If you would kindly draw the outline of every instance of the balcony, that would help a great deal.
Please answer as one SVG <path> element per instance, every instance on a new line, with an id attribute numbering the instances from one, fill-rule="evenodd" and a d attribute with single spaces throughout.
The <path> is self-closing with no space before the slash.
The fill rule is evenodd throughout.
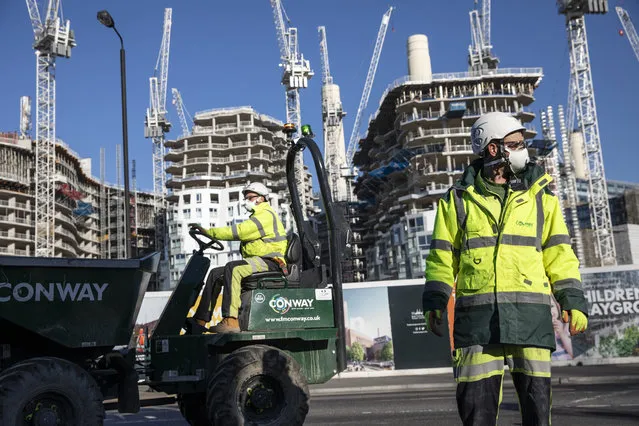
<path id="1" fill-rule="evenodd" d="M 6 247 L 0 247 L 0 254 L 10 255 L 19 256 L 30 256 L 30 255 L 29 251 L 23 249 L 19 249 Z"/>
<path id="2" fill-rule="evenodd" d="M 0 231 L 0 238 L 5 239 L 15 240 L 25 242 L 33 242 L 33 237 L 25 233 L 14 232 L 12 233 L 8 231 Z"/>
<path id="3" fill-rule="evenodd" d="M 32 211 L 33 207 L 29 207 L 26 203 L 15 202 L 11 202 L 7 200 L 0 200 L 0 206 L 3 207 L 7 207 L 24 210 L 29 212 Z"/>
<path id="4" fill-rule="evenodd" d="M 7 222 L 15 225 L 19 225 L 31 227 L 35 225 L 34 221 L 29 219 L 14 217 L 13 218 L 8 215 L 0 215 L 0 221 L 3 222 Z"/>
<path id="5" fill-rule="evenodd" d="M 427 190 L 422 192 L 414 193 L 398 198 L 398 203 L 407 203 L 407 202 L 420 200 L 434 195 L 438 196 L 445 193 L 451 186 L 447 184 L 436 183 L 432 182 L 427 186 Z"/>

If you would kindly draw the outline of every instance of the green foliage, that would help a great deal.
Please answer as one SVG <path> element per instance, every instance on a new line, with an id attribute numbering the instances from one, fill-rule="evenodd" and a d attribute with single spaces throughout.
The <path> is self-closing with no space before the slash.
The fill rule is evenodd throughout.
<path id="1" fill-rule="evenodd" d="M 364 360 L 364 350 L 360 343 L 358 342 L 354 342 L 351 347 L 351 360 L 353 361 L 360 362 Z"/>
<path id="2" fill-rule="evenodd" d="M 394 359 L 394 355 L 393 346 L 392 342 L 387 342 L 384 346 L 381 352 L 381 360 L 384 361 L 391 361 Z"/>
<path id="3" fill-rule="evenodd" d="M 599 351 L 602 356 L 611 357 L 625 357 L 637 355 L 639 351 L 639 327 L 633 325 L 624 330 L 622 337 L 618 338 L 613 334 L 600 338 Z"/>

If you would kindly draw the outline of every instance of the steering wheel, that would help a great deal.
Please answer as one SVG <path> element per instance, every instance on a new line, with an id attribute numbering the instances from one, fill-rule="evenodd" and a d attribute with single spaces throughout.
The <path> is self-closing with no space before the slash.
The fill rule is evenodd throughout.
<path id="1" fill-rule="evenodd" d="M 223 244 L 218 240 L 206 233 L 200 228 L 190 225 L 189 234 L 198 244 L 199 248 L 199 253 L 203 253 L 205 249 L 212 248 L 219 251 L 225 250 Z M 197 235 L 206 237 L 209 241 L 204 243 Z"/>

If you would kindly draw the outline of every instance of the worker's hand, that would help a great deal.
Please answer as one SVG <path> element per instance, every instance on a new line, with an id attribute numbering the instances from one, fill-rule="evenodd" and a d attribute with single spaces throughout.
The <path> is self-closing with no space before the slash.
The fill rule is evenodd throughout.
<path id="1" fill-rule="evenodd" d="M 199 230 L 205 234 L 208 234 L 208 231 L 198 224 L 196 223 L 189 223 L 187 226 L 191 228 L 194 228 Z"/>
<path id="2" fill-rule="evenodd" d="M 444 336 L 443 335 L 443 331 L 442 310 L 435 310 L 433 311 L 428 311 L 424 312 L 425 321 L 427 329 L 431 332 L 440 337 Z"/>
<path id="3" fill-rule="evenodd" d="M 588 319 L 586 315 L 580 311 L 575 309 L 569 311 L 563 310 L 562 313 L 562 319 L 564 323 L 570 322 L 569 332 L 571 336 L 584 332 L 587 328 L 588 324 Z"/>

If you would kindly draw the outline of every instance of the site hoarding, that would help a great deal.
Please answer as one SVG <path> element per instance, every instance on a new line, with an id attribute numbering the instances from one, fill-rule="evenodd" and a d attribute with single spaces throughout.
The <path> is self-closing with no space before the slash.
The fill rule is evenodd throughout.
<path id="1" fill-rule="evenodd" d="M 589 308 L 589 327 L 586 333 L 571 337 L 572 355 L 564 358 L 576 360 L 636 357 L 639 362 L 639 265 L 628 265 L 611 268 L 590 268 L 582 270 L 582 279 Z"/>
<path id="2" fill-rule="evenodd" d="M 451 336 L 439 338 L 426 331 L 421 303 L 423 280 L 413 280 L 395 280 L 344 284 L 344 305 L 348 362 L 348 371 L 373 371 L 378 370 L 450 367 Z M 577 363 L 588 360 L 597 360 L 603 362 L 614 362 L 621 357 L 639 357 L 639 265 L 582 269 L 581 273 L 586 298 L 589 305 L 589 327 L 586 333 L 570 337 L 568 325 L 559 319 L 560 312 L 556 304 L 553 309 L 557 349 L 552 355 L 553 360 L 559 362 Z M 148 292 L 145 296 L 137 321 L 136 332 L 141 327 L 148 327 L 151 332 L 171 293 L 167 292 Z M 222 319 L 219 299 L 209 326 Z M 452 322 L 453 298 L 450 299 L 447 321 Z M 192 308 L 189 315 L 194 313 Z"/>

